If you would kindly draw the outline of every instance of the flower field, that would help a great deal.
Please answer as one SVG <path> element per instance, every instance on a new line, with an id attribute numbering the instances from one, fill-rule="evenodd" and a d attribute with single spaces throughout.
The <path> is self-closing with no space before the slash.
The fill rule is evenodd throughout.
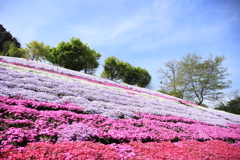
<path id="1" fill-rule="evenodd" d="M 240 159 L 240 116 L 212 109 L 202 107 L 187 101 L 147 89 L 116 82 L 54 66 L 19 58 L 7 57 L 0 56 L 0 159 L 105 159 L 116 159 L 120 160 L 131 159 L 211 159 Z"/>

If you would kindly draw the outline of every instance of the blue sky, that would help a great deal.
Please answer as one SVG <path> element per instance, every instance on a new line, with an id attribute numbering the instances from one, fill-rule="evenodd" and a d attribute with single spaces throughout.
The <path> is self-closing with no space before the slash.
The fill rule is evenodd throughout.
<path id="1" fill-rule="evenodd" d="M 222 66 L 228 67 L 228 70 L 232 75 L 227 78 L 233 81 L 232 88 L 226 90 L 226 92 L 240 88 L 240 74 L 239 70 L 240 58 L 240 0 L 87 0 L 25 0 L 18 1 L 0 0 L 0 23 L 15 37 L 19 40 L 23 47 L 31 41 L 36 40 L 52 47 L 56 47 L 59 42 L 64 41 L 69 41 L 71 37 L 79 38 L 102 55 L 100 62 L 102 65 L 107 56 L 115 56 L 119 59 L 139 67 L 146 68 L 152 76 L 152 88 L 156 90 L 160 81 L 156 72 L 159 67 L 163 67 L 164 63 L 173 59 L 180 60 L 188 53 L 197 53 L 206 58 L 211 54 L 216 55 L 225 55 L 227 59 Z M 99 76 L 103 69 L 101 64 L 95 75 Z"/>

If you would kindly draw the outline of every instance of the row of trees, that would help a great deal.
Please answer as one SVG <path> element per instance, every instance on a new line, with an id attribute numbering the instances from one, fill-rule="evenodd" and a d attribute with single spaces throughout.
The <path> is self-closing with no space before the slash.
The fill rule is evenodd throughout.
<path id="1" fill-rule="evenodd" d="M 43 42 L 32 41 L 31 43 L 27 44 L 26 43 L 26 48 L 21 48 L 21 45 L 16 38 L 11 35 L 11 33 L 4 28 L 3 25 L 0 24 L 0 55 L 7 56 L 16 57 L 25 58 L 33 60 L 43 60 L 45 56 L 49 51 L 50 46 L 45 46 Z"/>
<path id="2" fill-rule="evenodd" d="M 24 58 L 37 61 L 48 61 L 55 65 L 56 65 L 73 70 L 80 71 L 84 71 L 84 73 L 90 74 L 94 74 L 99 65 L 98 61 L 101 56 L 101 54 L 96 52 L 94 49 L 90 49 L 88 45 L 81 42 L 80 39 L 76 38 L 72 38 L 69 42 L 60 42 L 57 47 L 54 47 L 50 48 L 50 46 L 44 44 L 43 42 L 33 41 L 27 44 L 25 48 L 18 48 L 13 42 L 9 41 L 4 42 L 3 45 L 1 52 L 0 50 L 0 55 L 7 56 Z"/>
<path id="3" fill-rule="evenodd" d="M 42 43 L 44 42 L 33 41 L 27 44 L 25 48 L 21 48 L 20 43 L 1 25 L 0 28 L 1 39 L 0 40 L 0 55 L 7 56 L 24 58 L 37 61 L 48 61 L 55 65 L 73 70 L 79 71 L 83 71 L 85 73 L 94 75 L 99 65 L 99 61 L 101 54 L 90 48 L 88 44 L 84 44 L 79 38 L 73 38 L 68 42 L 61 42 L 55 47 L 51 47 Z M 147 70 L 139 67 L 136 68 L 128 63 L 120 62 L 116 57 L 110 57 L 105 60 L 104 70 L 101 76 L 112 80 L 121 80 L 126 83 L 133 85 L 137 85 L 141 87 L 145 87 L 151 82 L 151 77 Z"/>
<path id="4" fill-rule="evenodd" d="M 129 63 L 118 60 L 116 57 L 112 56 L 113 57 L 108 57 L 104 62 L 103 69 L 104 67 L 104 69 L 100 76 L 104 78 L 108 78 L 108 79 L 116 81 L 120 80 L 125 83 L 132 85 L 136 85 L 140 87 L 145 87 L 149 85 L 151 81 L 151 76 L 147 70 L 139 67 L 135 67 L 130 64 Z"/>

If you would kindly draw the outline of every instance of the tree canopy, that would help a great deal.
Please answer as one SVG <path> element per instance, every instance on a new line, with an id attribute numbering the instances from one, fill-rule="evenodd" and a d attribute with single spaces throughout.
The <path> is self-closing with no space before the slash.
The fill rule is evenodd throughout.
<path id="1" fill-rule="evenodd" d="M 139 67 L 138 66 L 139 78 L 137 81 L 137 86 L 142 87 L 146 87 L 150 84 L 151 80 L 151 76 L 147 70 Z"/>
<path id="2" fill-rule="evenodd" d="M 182 98 L 193 101 L 201 106 L 204 100 L 212 100 L 216 98 L 221 94 L 220 90 L 230 87 L 231 81 L 225 81 L 226 77 L 230 74 L 227 72 L 227 68 L 222 67 L 222 64 L 225 59 L 225 56 L 218 56 L 214 57 L 211 55 L 205 60 L 203 60 L 202 56 L 195 54 L 187 54 L 182 60 L 175 63 L 172 61 L 173 65 L 165 65 L 170 72 L 165 71 L 161 68 L 157 71 L 161 74 L 160 78 L 165 82 L 162 84 L 162 88 L 170 86 L 170 90 L 166 92 L 171 92 L 182 93 Z"/>
<path id="3" fill-rule="evenodd" d="M 140 70 L 137 68 L 129 64 L 127 64 L 122 76 L 122 81 L 125 83 L 132 85 L 136 85 L 139 79 L 140 75 L 139 72 L 140 74 Z"/>
<path id="4" fill-rule="evenodd" d="M 18 48 L 21 48 L 21 45 L 16 38 L 12 36 L 10 32 L 5 29 L 1 23 L 0 25 L 0 51 L 1 55 L 5 55 L 3 56 L 7 55 L 8 50 L 10 49 L 10 45 L 13 44 Z"/>
<path id="5" fill-rule="evenodd" d="M 25 52 L 23 48 L 18 48 L 12 43 L 10 46 L 10 47 L 7 53 L 7 56 L 14 57 L 25 58 Z"/>
<path id="6" fill-rule="evenodd" d="M 129 63 L 118 60 L 116 57 L 112 56 L 105 59 L 103 67 L 105 68 L 101 74 L 101 77 L 116 81 L 116 80 L 120 80 L 125 83 L 132 85 L 136 85 L 140 87 L 145 87 L 150 83 L 151 79 L 151 77 L 147 70 L 139 67 L 135 67 L 130 64 Z"/>
<path id="7" fill-rule="evenodd" d="M 165 68 L 159 68 L 157 72 L 159 75 L 160 80 L 161 78 L 160 87 L 161 91 L 163 91 L 163 92 L 176 97 L 183 98 L 183 94 L 181 94 L 185 91 L 188 84 L 184 82 L 182 77 L 183 75 L 182 71 L 181 73 L 180 61 L 174 60 L 170 60 L 172 61 L 165 62 Z"/>
<path id="8" fill-rule="evenodd" d="M 44 42 L 32 41 L 31 42 L 26 44 L 26 48 L 24 49 L 26 53 L 26 58 L 32 60 L 41 61 L 45 60 L 45 58 L 47 55 L 49 51 L 50 46 L 44 44 Z"/>
<path id="9" fill-rule="evenodd" d="M 82 65 L 84 65 L 84 73 L 85 73 L 89 74 L 94 75 L 95 72 L 99 65 L 99 61 L 98 60 L 100 59 L 101 55 L 102 54 L 98 53 L 93 49 L 90 49 L 89 47 L 88 51 L 88 55 L 87 53 L 85 57 L 84 55 L 84 62 L 86 62 Z"/>
<path id="10" fill-rule="evenodd" d="M 226 105 L 223 104 L 216 108 L 214 109 L 226 111 L 227 112 L 236 114 L 240 115 L 240 97 L 236 97 L 235 99 L 229 101 L 229 103 L 228 101 Z"/>
<path id="11" fill-rule="evenodd" d="M 101 73 L 101 77 L 116 81 L 116 80 L 120 80 L 127 65 L 122 61 L 118 60 L 116 57 L 112 56 L 107 58 L 106 58 L 104 62 L 103 69 L 104 67 L 104 71 Z"/>
<path id="12" fill-rule="evenodd" d="M 151 81 L 151 75 L 149 73 L 146 69 L 143 69 L 139 67 L 135 67 L 131 65 L 127 65 L 127 66 L 122 77 L 122 81 L 125 83 L 132 85 L 136 85 L 140 87 L 145 87 L 149 85 Z"/>
<path id="13" fill-rule="evenodd" d="M 10 48 L 11 44 L 14 44 L 10 41 L 5 41 L 2 46 L 2 48 L 0 52 L 0 55 L 5 56 L 9 56 L 8 53 L 8 52 Z"/>
<path id="14" fill-rule="evenodd" d="M 71 37 L 70 42 L 60 42 L 57 47 L 54 47 L 50 48 L 50 53 L 46 56 L 47 60 L 54 64 L 70 69 L 78 71 L 80 71 L 84 70 L 85 73 L 89 73 L 93 74 L 94 73 L 96 68 L 100 65 L 98 61 L 101 56 L 99 52 L 98 54 L 94 49 L 90 49 L 88 45 L 81 42 L 79 38 L 72 38 Z"/>

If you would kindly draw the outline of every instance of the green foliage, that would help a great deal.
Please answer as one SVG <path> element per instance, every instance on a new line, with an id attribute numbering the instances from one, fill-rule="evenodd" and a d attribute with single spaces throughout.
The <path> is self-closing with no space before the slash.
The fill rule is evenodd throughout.
<path id="1" fill-rule="evenodd" d="M 156 90 L 161 93 L 167 94 L 169 93 L 163 90 Z"/>
<path id="2" fill-rule="evenodd" d="M 183 94 L 186 89 L 187 85 L 183 80 L 183 73 L 181 72 L 181 68 L 180 61 L 172 60 L 165 63 L 165 65 L 166 69 L 160 68 L 159 69 L 157 72 L 159 73 L 159 78 L 161 79 L 160 86 L 161 90 L 165 91 L 166 93 L 167 94 L 183 99 Z"/>
<path id="3" fill-rule="evenodd" d="M 102 71 L 102 74 L 101 72 L 100 77 L 104 78 L 108 78 L 108 76 L 106 72 L 107 71 Z"/>
<path id="4" fill-rule="evenodd" d="M 84 70 L 85 73 L 92 74 L 94 73 L 96 68 L 100 65 L 98 61 L 101 56 L 101 55 L 94 50 L 89 48 L 87 44 L 82 43 L 79 38 L 73 38 L 69 40 L 71 41 L 69 42 L 60 42 L 57 47 L 55 47 L 51 48 L 49 54 L 46 56 L 47 60 L 54 64 L 70 69 L 78 71 Z"/>
<path id="5" fill-rule="evenodd" d="M 122 76 L 122 80 L 123 82 L 131 85 L 135 85 L 137 84 L 139 79 L 140 79 L 140 70 L 129 64 L 126 64 L 126 67 L 124 71 Z"/>
<path id="6" fill-rule="evenodd" d="M 7 53 L 7 56 L 14 57 L 24 58 L 25 57 L 25 53 L 24 49 L 20 48 L 18 48 L 12 43 L 10 46 L 10 48 Z"/>
<path id="7" fill-rule="evenodd" d="M 227 73 L 227 69 L 222 67 L 222 64 L 225 59 L 225 56 L 219 56 L 213 57 L 211 54 L 207 60 L 203 60 L 202 56 L 195 54 L 188 54 L 182 58 L 182 61 L 176 62 L 171 60 L 171 63 L 167 63 L 166 67 L 170 70 L 169 71 L 165 71 L 162 69 L 158 71 L 164 75 L 159 78 L 168 79 L 163 84 L 165 88 L 169 89 L 168 93 L 174 94 L 175 96 L 189 100 L 201 105 L 205 99 L 212 100 L 218 98 L 221 93 L 217 91 L 230 87 L 231 81 L 224 81 L 229 74 Z"/>
<path id="8" fill-rule="evenodd" d="M 10 50 L 10 45 L 13 44 L 11 41 L 5 41 L 2 46 L 2 51 L 1 49 L 0 55 L 5 56 L 10 56 L 8 54 L 9 48 Z"/>
<path id="9" fill-rule="evenodd" d="M 36 61 L 40 60 L 41 61 L 45 60 L 45 58 L 47 55 L 49 51 L 49 47 L 50 48 L 47 44 L 45 47 L 44 42 L 32 41 L 30 43 L 26 44 L 26 48 L 24 49 L 26 53 L 26 58 L 32 60 L 36 60 Z"/>
<path id="10" fill-rule="evenodd" d="M 137 86 L 142 87 L 146 87 L 149 83 L 150 85 L 151 80 L 151 76 L 147 70 L 145 69 L 143 69 L 139 67 L 137 68 L 138 70 L 139 76 L 137 77 L 139 77 L 137 81 Z"/>
<path id="11" fill-rule="evenodd" d="M 101 55 L 102 54 L 98 53 L 93 49 L 90 49 L 89 47 L 88 52 L 86 55 L 85 57 L 84 55 L 84 73 L 85 73 L 89 74 L 94 75 L 95 71 L 96 73 L 96 68 L 98 68 L 99 64 L 98 60 L 100 59 Z"/>
<path id="12" fill-rule="evenodd" d="M 10 47 L 10 43 L 9 42 L 13 43 L 18 49 L 19 47 L 20 49 L 21 45 L 17 40 L 16 38 L 12 36 L 10 32 L 6 31 L 6 29 L 2 26 L 4 25 L 0 24 L 0 52 L 2 56 L 4 52 L 5 53 L 9 50 L 5 48 Z M 6 43 L 8 40 L 8 44 L 7 45 L 5 44 L 4 46 L 5 41 Z"/>
<path id="13" fill-rule="evenodd" d="M 117 80 L 121 79 L 122 76 L 125 69 L 126 69 L 127 65 L 127 64 L 117 59 L 117 58 L 113 56 L 111 57 L 106 58 L 105 62 L 104 60 L 104 66 L 103 64 L 104 71 L 102 72 L 100 76 L 103 78 L 107 78 L 111 80 Z"/>
<path id="14" fill-rule="evenodd" d="M 111 56 L 113 57 L 108 57 L 104 62 L 104 69 L 102 73 L 101 72 L 101 77 L 110 79 L 111 80 L 122 80 L 122 82 L 132 85 L 136 85 L 140 87 L 145 87 L 150 83 L 151 79 L 151 77 L 147 70 L 139 67 L 135 67 L 126 62 L 121 61 L 116 58 L 117 57 Z"/>
<path id="15" fill-rule="evenodd" d="M 226 105 L 223 105 L 223 104 L 216 108 L 214 109 L 221 110 L 232 113 L 240 115 L 240 97 L 238 97 L 234 99 L 229 101 Z"/>
<path id="16" fill-rule="evenodd" d="M 207 108 L 208 108 L 208 105 L 202 103 L 201 106 Z"/>
<path id="17" fill-rule="evenodd" d="M 167 94 L 180 98 L 182 97 L 182 91 L 172 91 Z"/>
<path id="18" fill-rule="evenodd" d="M 214 59 L 211 54 L 210 57 L 206 60 L 202 61 L 202 56 L 195 54 L 189 54 L 181 60 L 181 71 L 183 74 L 183 81 L 188 84 L 187 93 L 190 97 L 194 97 L 197 104 L 202 104 L 203 100 L 206 99 L 213 100 L 213 96 L 211 95 L 216 95 L 217 91 L 220 90 L 230 87 L 231 81 L 224 81 L 226 77 L 230 73 L 226 73 L 227 69 L 222 67 L 222 63 L 225 59 L 225 57 L 223 56 L 216 56 Z"/>
<path id="19" fill-rule="evenodd" d="M 125 68 L 121 77 L 121 80 L 125 83 L 132 85 L 136 85 L 140 87 L 146 87 L 150 84 L 151 80 L 151 76 L 147 70 L 145 69 L 143 69 L 139 67 L 135 67 L 129 64 L 130 63 L 125 63 L 126 68 Z"/>
<path id="20" fill-rule="evenodd" d="M 5 56 L 15 57 L 24 58 L 25 56 L 25 52 L 22 48 L 18 48 L 10 41 L 6 41 L 5 43 L 4 41 L 3 48 L 2 52 L 0 52 L 0 55 Z"/>
<path id="21" fill-rule="evenodd" d="M 163 90 L 156 90 L 159 92 L 170 95 L 175 97 L 180 98 L 182 97 L 182 91 L 172 91 L 168 92 Z"/>
<path id="22" fill-rule="evenodd" d="M 24 57 L 24 52 L 22 48 L 21 47 L 20 49 L 21 45 L 17 40 L 16 38 L 12 36 L 10 32 L 6 31 L 7 30 L 3 27 L 4 26 L 0 24 L 0 55 L 6 56 L 19 57 Z"/>

